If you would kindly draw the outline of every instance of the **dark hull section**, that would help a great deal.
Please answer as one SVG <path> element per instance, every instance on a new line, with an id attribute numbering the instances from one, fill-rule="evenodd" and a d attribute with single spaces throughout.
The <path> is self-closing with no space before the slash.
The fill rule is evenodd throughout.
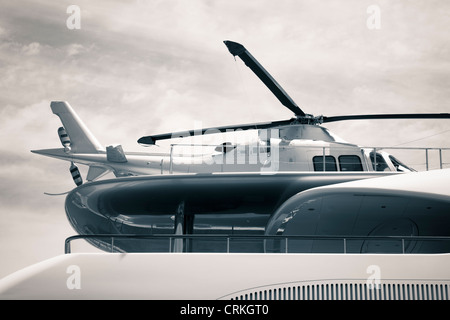
<path id="1" fill-rule="evenodd" d="M 176 234 L 211 235 L 264 235 L 267 223 L 274 212 L 288 199 L 299 192 L 316 187 L 338 183 L 381 176 L 381 173 L 347 173 L 282 173 L 270 174 L 250 173 L 244 174 L 167 175 L 124 178 L 87 183 L 73 190 L 66 198 L 66 211 L 69 221 L 77 232 L 82 235 L 103 234 L 121 234 L 164 235 Z M 174 240 L 166 239 L 156 240 L 116 239 L 113 244 L 114 250 L 128 252 L 165 252 L 180 249 L 184 251 L 207 252 L 224 252 L 224 247 L 229 246 L 230 251 L 241 252 L 263 252 L 263 242 L 252 240 L 236 240 L 227 244 L 223 239 L 217 240 L 209 239 Z M 111 242 L 101 239 L 90 239 L 91 244 L 104 250 L 111 250 Z"/>

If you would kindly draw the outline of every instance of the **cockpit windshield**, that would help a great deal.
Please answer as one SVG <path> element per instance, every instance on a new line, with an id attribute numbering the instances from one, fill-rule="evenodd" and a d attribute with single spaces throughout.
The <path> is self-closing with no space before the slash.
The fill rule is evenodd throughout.
<path id="1" fill-rule="evenodd" d="M 389 167 L 381 153 L 376 153 L 376 158 L 374 152 L 371 152 L 370 154 L 370 158 L 372 162 L 373 168 L 376 171 L 390 171 Z"/>
<path id="2" fill-rule="evenodd" d="M 391 155 L 389 155 L 389 158 L 394 166 L 396 170 L 396 171 L 403 172 L 412 172 L 417 171 L 413 169 L 404 164 L 393 156 Z"/>
<path id="3" fill-rule="evenodd" d="M 417 171 L 409 167 L 393 156 L 391 155 L 371 152 L 370 154 L 370 158 L 372 163 L 373 169 L 376 171 L 389 171 L 394 170 L 390 168 L 394 168 L 396 172 L 412 172 Z M 389 161 L 392 165 L 391 167 L 388 163 Z"/>

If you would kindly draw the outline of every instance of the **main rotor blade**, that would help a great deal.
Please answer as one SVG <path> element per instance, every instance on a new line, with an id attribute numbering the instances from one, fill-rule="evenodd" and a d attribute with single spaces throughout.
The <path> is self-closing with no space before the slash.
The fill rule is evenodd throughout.
<path id="1" fill-rule="evenodd" d="M 224 41 L 230 53 L 234 56 L 239 56 L 243 61 L 260 79 L 272 92 L 278 99 L 281 103 L 293 112 L 297 116 L 305 116 L 305 114 L 292 99 L 277 82 L 268 72 L 247 50 L 244 46 L 238 43 L 230 41 Z"/>
<path id="2" fill-rule="evenodd" d="M 243 130 L 252 129 L 265 129 L 274 127 L 278 126 L 287 125 L 295 121 L 295 119 L 288 120 L 282 120 L 278 121 L 247 124 L 225 126 L 208 128 L 198 129 L 176 132 L 141 137 L 138 141 L 139 144 L 144 145 L 155 145 L 156 141 L 160 140 L 164 140 L 178 138 L 183 137 L 198 136 L 208 134 L 215 134 L 219 133 L 232 132 L 239 129 Z"/>
<path id="3" fill-rule="evenodd" d="M 323 116 L 323 123 L 347 120 L 363 120 L 386 119 L 450 119 L 450 113 L 419 113 L 417 114 L 375 114 L 359 115 L 355 115 L 333 116 L 329 117 Z"/>

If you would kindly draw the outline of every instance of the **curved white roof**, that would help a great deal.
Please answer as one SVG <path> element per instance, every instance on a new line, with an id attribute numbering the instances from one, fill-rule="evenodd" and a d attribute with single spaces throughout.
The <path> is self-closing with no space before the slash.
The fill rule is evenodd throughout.
<path id="1" fill-rule="evenodd" d="M 332 191 L 331 189 L 347 190 L 352 189 L 379 191 L 383 190 L 388 191 L 404 193 L 408 193 L 412 192 L 417 193 L 434 195 L 439 196 L 450 197 L 450 169 L 441 169 L 422 172 L 414 172 L 375 178 L 348 182 L 322 187 L 319 189 L 325 189 Z"/>

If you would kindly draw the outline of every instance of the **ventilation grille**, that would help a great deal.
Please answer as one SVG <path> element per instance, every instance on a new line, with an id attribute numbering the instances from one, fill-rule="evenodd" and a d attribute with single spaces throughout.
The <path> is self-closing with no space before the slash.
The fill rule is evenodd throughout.
<path id="1" fill-rule="evenodd" d="M 377 288 L 373 288 L 366 282 L 341 282 L 329 283 L 328 280 L 326 284 L 307 284 L 284 286 L 272 286 L 257 288 L 260 290 L 247 290 L 238 294 L 230 295 L 224 298 L 235 300 L 449 300 L 449 284 L 440 282 L 432 283 L 428 281 L 423 283 L 406 283 L 405 281 L 393 283 L 380 283 Z"/>

